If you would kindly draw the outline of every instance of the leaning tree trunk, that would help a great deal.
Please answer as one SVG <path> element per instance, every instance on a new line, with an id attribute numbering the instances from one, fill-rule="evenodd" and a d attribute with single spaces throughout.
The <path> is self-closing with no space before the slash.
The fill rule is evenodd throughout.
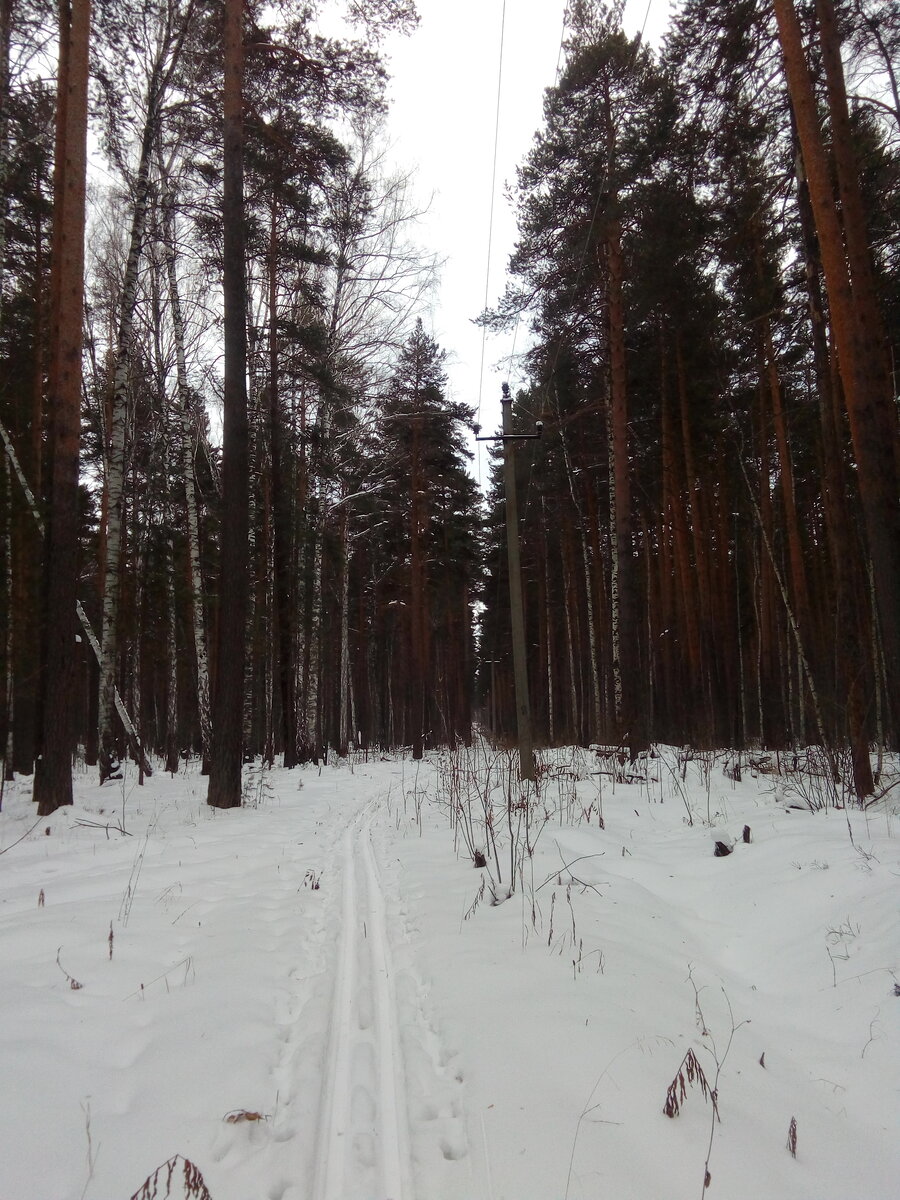
<path id="1" fill-rule="evenodd" d="M 51 465 L 51 503 L 45 562 L 45 618 L 46 648 L 41 679 L 41 740 L 33 791 L 41 817 L 72 803 L 72 763 L 77 705 L 77 667 L 75 625 L 79 548 L 79 465 L 84 255 L 88 65 L 90 30 L 90 0 L 61 0 L 56 143 L 54 174 L 54 215 L 51 302 L 51 358 L 49 388 L 52 416 L 50 435 Z"/>
<path id="2" fill-rule="evenodd" d="M 224 394 L 222 498 L 222 524 L 219 579 L 219 609 L 216 644 L 216 668 L 208 804 L 222 809 L 241 806 L 242 722 L 248 595 L 249 460 L 246 372 L 247 360 L 245 225 L 243 185 L 243 40 L 244 0 L 225 0 L 223 207 Z"/>

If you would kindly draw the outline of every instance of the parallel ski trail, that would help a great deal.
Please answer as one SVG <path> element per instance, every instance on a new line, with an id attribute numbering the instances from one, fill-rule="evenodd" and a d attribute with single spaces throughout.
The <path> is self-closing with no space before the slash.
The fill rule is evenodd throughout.
<path id="1" fill-rule="evenodd" d="M 316 1175 L 315 1200 L 340 1200 L 344 1187 L 345 1151 L 349 1127 L 351 1082 L 350 1063 L 356 984 L 356 955 L 355 938 L 357 909 L 354 853 L 353 848 L 354 830 L 352 826 L 345 831 L 342 841 L 343 880 L 341 931 L 338 953 L 327 1063 L 319 1128 L 319 1157 Z"/>
<path id="2" fill-rule="evenodd" d="M 372 848 L 368 822 L 358 817 L 344 833 L 340 848 L 343 878 L 340 940 L 337 949 L 331 1020 L 319 1118 L 314 1200 L 413 1200 L 405 1077 L 385 901 Z"/>
<path id="3" fill-rule="evenodd" d="M 369 825 L 359 835 L 367 878 L 368 896 L 369 935 L 377 1017 L 379 1076 L 379 1109 L 382 1155 L 381 1164 L 383 1193 L 392 1200 L 403 1200 L 408 1194 L 409 1165 L 408 1120 L 392 958 L 387 929 L 385 904 L 371 842 Z"/>

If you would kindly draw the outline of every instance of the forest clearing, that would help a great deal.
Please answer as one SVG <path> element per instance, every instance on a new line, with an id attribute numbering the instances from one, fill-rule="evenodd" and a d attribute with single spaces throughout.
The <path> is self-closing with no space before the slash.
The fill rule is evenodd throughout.
<path id="1" fill-rule="evenodd" d="M 133 767 L 115 788 L 78 775 L 75 804 L 33 827 L 29 788 L 7 792 L 0 822 L 0 1055 L 8 1104 L 0 1135 L 0 1194 L 7 1200 L 92 1200 L 209 1195 L 215 1200 L 587 1200 L 699 1195 L 736 1200 L 893 1200 L 900 1167 L 900 929 L 896 908 L 900 847 L 897 789 L 865 811 L 837 808 L 812 759 L 700 754 L 661 747 L 632 766 L 571 748 L 544 756 L 536 784 L 518 784 L 514 756 L 479 742 L 472 751 L 294 768 L 245 767 L 243 808 L 228 815 L 209 807 L 195 765 L 138 783 Z M 140 1192 L 144 1180 L 176 1154 L 195 1165 L 208 1192 L 184 1190 L 180 1162 L 171 1186 Z M 731 855 L 716 857 L 716 841 L 734 845 Z M 677 1115 L 665 1115 L 671 1085 Z"/>

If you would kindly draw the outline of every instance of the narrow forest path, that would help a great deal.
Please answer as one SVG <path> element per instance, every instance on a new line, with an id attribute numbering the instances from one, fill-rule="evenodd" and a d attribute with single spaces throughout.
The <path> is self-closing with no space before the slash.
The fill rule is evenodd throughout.
<path id="1" fill-rule="evenodd" d="M 291 930 L 285 926 L 279 955 L 285 965 L 286 989 L 277 1030 L 283 1049 L 274 1071 L 280 1101 L 272 1135 L 284 1150 L 266 1196 L 272 1200 L 424 1200 L 475 1200 L 481 1193 L 474 1185 L 465 1128 L 462 1069 L 444 1046 L 430 1005 L 429 989 L 416 958 L 399 863 L 406 834 L 399 832 L 394 790 L 381 782 L 375 793 L 365 787 L 339 810 L 317 814 L 322 843 L 307 887 L 303 888 L 305 914 L 292 930 L 301 940 L 289 967 Z"/>
<path id="2" fill-rule="evenodd" d="M 345 1200 L 376 1195 L 389 1200 L 412 1200 L 408 1121 L 393 964 L 384 897 L 371 844 L 370 819 L 363 814 L 348 827 L 341 841 L 342 897 L 340 934 L 337 947 L 331 1020 L 320 1113 L 314 1200 Z"/>

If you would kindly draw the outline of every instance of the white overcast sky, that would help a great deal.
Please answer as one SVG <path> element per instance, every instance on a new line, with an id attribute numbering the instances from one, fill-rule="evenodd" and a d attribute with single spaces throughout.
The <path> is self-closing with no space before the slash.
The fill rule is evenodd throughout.
<path id="1" fill-rule="evenodd" d="M 480 421 L 488 433 L 498 425 L 500 384 L 508 376 L 499 364 L 512 350 L 512 334 L 488 336 L 482 373 L 482 331 L 471 322 L 484 308 L 501 33 L 504 24 L 496 181 L 488 295 L 489 306 L 503 293 L 507 263 L 515 240 L 515 221 L 505 194 L 541 123 L 543 90 L 555 82 L 566 0 L 506 0 L 505 23 L 503 0 L 417 0 L 421 21 L 413 36 L 391 42 L 389 55 L 391 111 L 388 126 L 397 164 L 415 170 L 417 199 L 431 205 L 420 226 L 419 241 L 445 260 L 433 312 L 422 317 L 447 353 L 450 397 L 478 407 L 481 386 Z M 645 36 L 656 41 L 664 30 L 669 13 L 669 0 L 651 0 Z M 623 20 L 628 33 L 640 30 L 648 10 L 648 0 L 629 0 Z M 527 330 L 519 328 L 515 348 L 521 351 L 527 340 Z M 480 478 L 486 470 L 486 455 L 474 464 Z"/>

